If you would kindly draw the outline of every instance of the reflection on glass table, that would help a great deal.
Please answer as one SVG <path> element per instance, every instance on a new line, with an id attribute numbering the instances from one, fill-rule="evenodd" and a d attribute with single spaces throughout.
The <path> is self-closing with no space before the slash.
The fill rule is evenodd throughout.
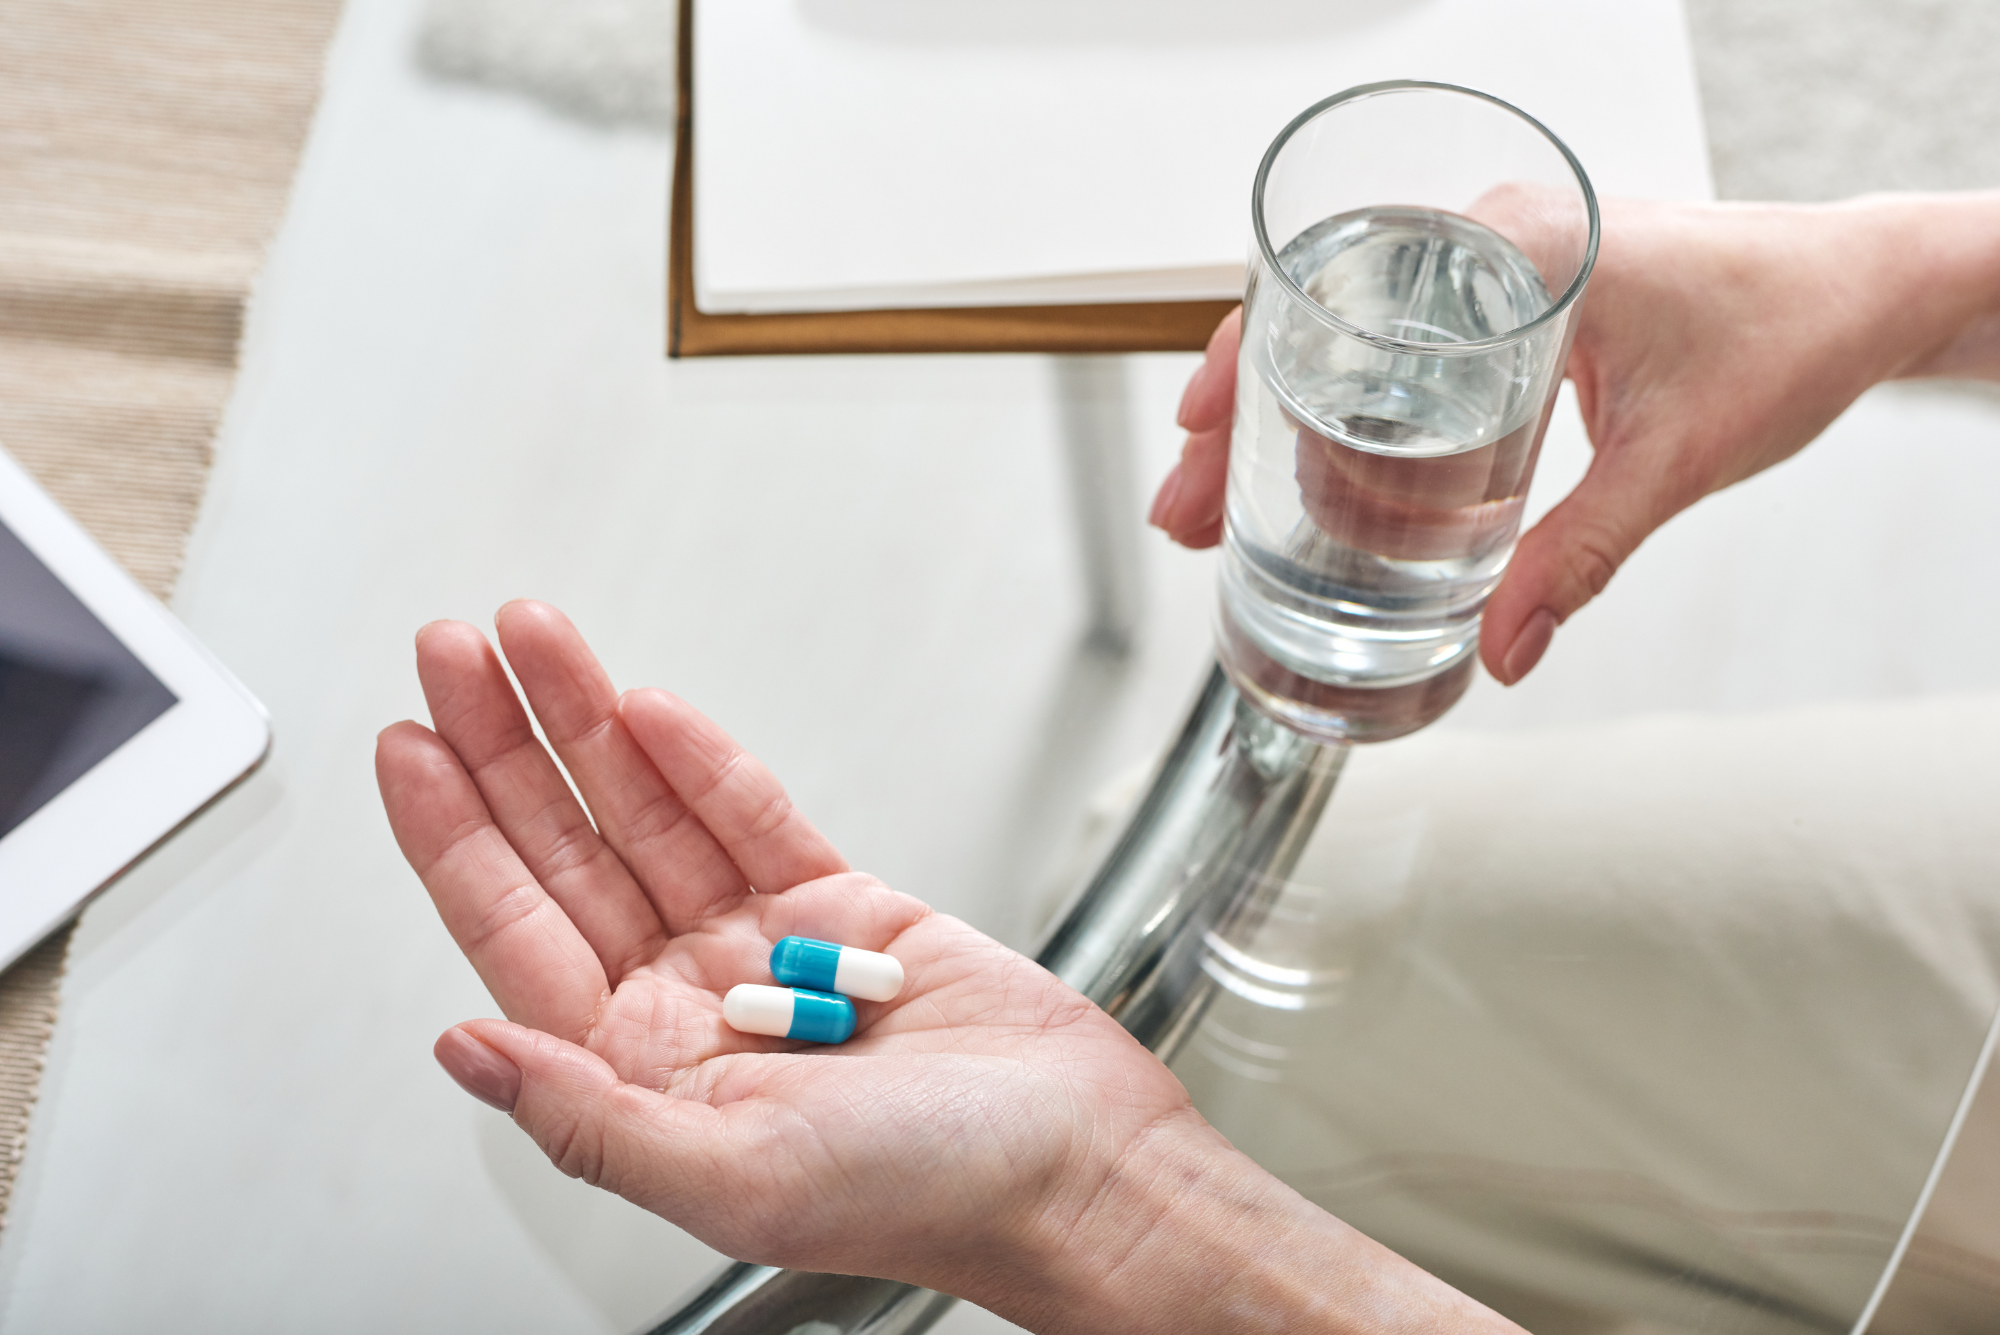
<path id="1" fill-rule="evenodd" d="M 1993 970 L 2000 925 L 1982 889 L 1997 881 L 1984 810 L 2000 776 L 2000 710 L 1936 699 L 1725 719 L 1664 718 L 1527 735 L 1431 734 L 1354 753 L 1314 838 L 1261 917 L 1206 936 L 1201 968 L 1217 986 L 1173 1066 L 1217 1128 L 1310 1199 L 1543 1335 L 1620 1331 L 1753 1335 L 1851 1331 L 1871 1304 L 1956 1112 L 2000 996 Z"/>

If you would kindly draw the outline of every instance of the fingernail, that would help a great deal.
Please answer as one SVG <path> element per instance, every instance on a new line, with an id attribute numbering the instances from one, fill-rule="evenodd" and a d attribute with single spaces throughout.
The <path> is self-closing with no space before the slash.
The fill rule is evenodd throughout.
<path id="1" fill-rule="evenodd" d="M 1211 372 L 1211 363 L 1205 359 L 1191 377 L 1185 389 L 1177 411 L 1177 423 L 1184 429 L 1192 430 L 1189 420 L 1193 404 L 1199 391 Z"/>
<path id="2" fill-rule="evenodd" d="M 498 1051 L 459 1029 L 451 1029 L 440 1038 L 433 1054 L 449 1075 L 468 1093 L 490 1106 L 511 1114 L 519 1095 L 522 1077 L 520 1068 Z"/>
<path id="3" fill-rule="evenodd" d="M 1535 667 L 1545 653 L 1551 642 L 1558 623 L 1555 614 L 1544 606 L 1538 609 L 1521 628 L 1503 660 L 1504 684 L 1510 686 L 1517 683 Z"/>
<path id="4" fill-rule="evenodd" d="M 1165 518 L 1171 511 L 1182 485 L 1182 467 L 1176 464 L 1161 485 L 1149 514 L 1148 523 L 1154 527 L 1166 528 Z"/>

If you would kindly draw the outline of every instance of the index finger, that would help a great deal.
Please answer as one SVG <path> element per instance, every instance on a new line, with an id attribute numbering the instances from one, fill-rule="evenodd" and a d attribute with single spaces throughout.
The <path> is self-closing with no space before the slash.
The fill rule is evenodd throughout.
<path id="1" fill-rule="evenodd" d="M 1177 415 L 1177 423 L 1188 432 L 1199 433 L 1227 425 L 1233 412 L 1243 312 L 1240 306 L 1233 310 L 1218 324 L 1205 349 L 1203 362 L 1189 382 Z"/>
<path id="2" fill-rule="evenodd" d="M 1241 334 L 1242 308 L 1238 307 L 1219 324 L 1208 343 L 1203 362 L 1188 384 L 1178 414 L 1179 424 L 1190 433 L 1184 445 L 1181 461 L 1163 484 L 1147 519 L 1182 545 L 1197 549 L 1212 546 L 1220 540 Z"/>

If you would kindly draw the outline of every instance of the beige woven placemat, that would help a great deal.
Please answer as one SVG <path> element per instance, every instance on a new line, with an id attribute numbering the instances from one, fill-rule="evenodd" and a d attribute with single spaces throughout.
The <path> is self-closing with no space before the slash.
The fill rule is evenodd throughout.
<path id="1" fill-rule="evenodd" d="M 338 13 L 338 0 L 0 0 L 0 440 L 142 584 L 164 599 L 171 591 L 204 488 L 214 434 L 231 386 L 245 303 L 267 242 L 281 217 L 318 89 L 324 50 Z M 64 928 L 0 977 L 0 1223 L 4 1223 L 56 1014 L 69 929 Z"/>

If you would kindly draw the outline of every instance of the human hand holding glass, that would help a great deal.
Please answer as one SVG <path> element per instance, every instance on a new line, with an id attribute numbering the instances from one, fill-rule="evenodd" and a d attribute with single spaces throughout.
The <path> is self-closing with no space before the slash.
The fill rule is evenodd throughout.
<path id="1" fill-rule="evenodd" d="M 1600 234 L 1595 196 L 1576 157 L 1542 125 L 1502 100 L 1454 85 L 1399 81 L 1355 87 L 1308 108 L 1279 134 L 1259 167 L 1252 195 L 1252 262 L 1243 311 L 1216 626 L 1218 658 L 1235 686 L 1259 709 L 1307 735 L 1329 742 L 1379 741 L 1425 726 L 1452 705 L 1469 683 L 1480 612 L 1509 557 Z"/>
<path id="2" fill-rule="evenodd" d="M 655 690 L 618 695 L 574 628 L 554 608 L 516 602 L 498 616 L 500 642 L 542 727 L 589 809 L 575 801 L 481 634 L 465 624 L 435 623 L 418 636 L 418 667 L 437 730 L 401 722 L 380 735 L 376 771 L 394 832 L 451 932 L 510 1019 L 461 1024 L 438 1040 L 437 1058 L 469 1092 L 510 1112 L 561 1168 L 665 1216 L 730 1256 L 805 1269 L 886 1276 L 960 1294 L 1036 1330 L 1295 1329 L 1305 1313 L 1355 1332 L 1416 1328 L 1501 1332 L 1516 1328 L 1321 1212 L 1234 1151 L 1199 1118 L 1175 1077 L 1098 1008 L 1021 955 L 855 871 L 793 807 L 772 775 L 686 704 Z M 895 1002 L 862 1004 L 855 1038 L 833 1049 L 735 1033 L 722 1022 L 721 998 L 733 983 L 762 980 L 771 943 L 793 933 L 894 953 L 909 975 Z"/>
<path id="3" fill-rule="evenodd" d="M 1595 455 L 1583 482 L 1522 538 L 1483 613 L 1479 655 L 1493 677 L 1511 686 L 1537 665 L 1559 625 L 1597 595 L 1645 537 L 1686 506 L 1795 454 L 1873 383 L 1908 375 L 2000 376 L 2000 194 L 1877 196 L 1835 205 L 1723 205 L 1606 201 L 1602 244 L 1567 366 Z M 1190 433 L 1180 462 L 1159 489 L 1150 520 L 1184 545 L 1208 548 L 1221 540 L 1240 339 L 1240 312 L 1224 320 L 1183 397 L 1179 422 Z"/>

